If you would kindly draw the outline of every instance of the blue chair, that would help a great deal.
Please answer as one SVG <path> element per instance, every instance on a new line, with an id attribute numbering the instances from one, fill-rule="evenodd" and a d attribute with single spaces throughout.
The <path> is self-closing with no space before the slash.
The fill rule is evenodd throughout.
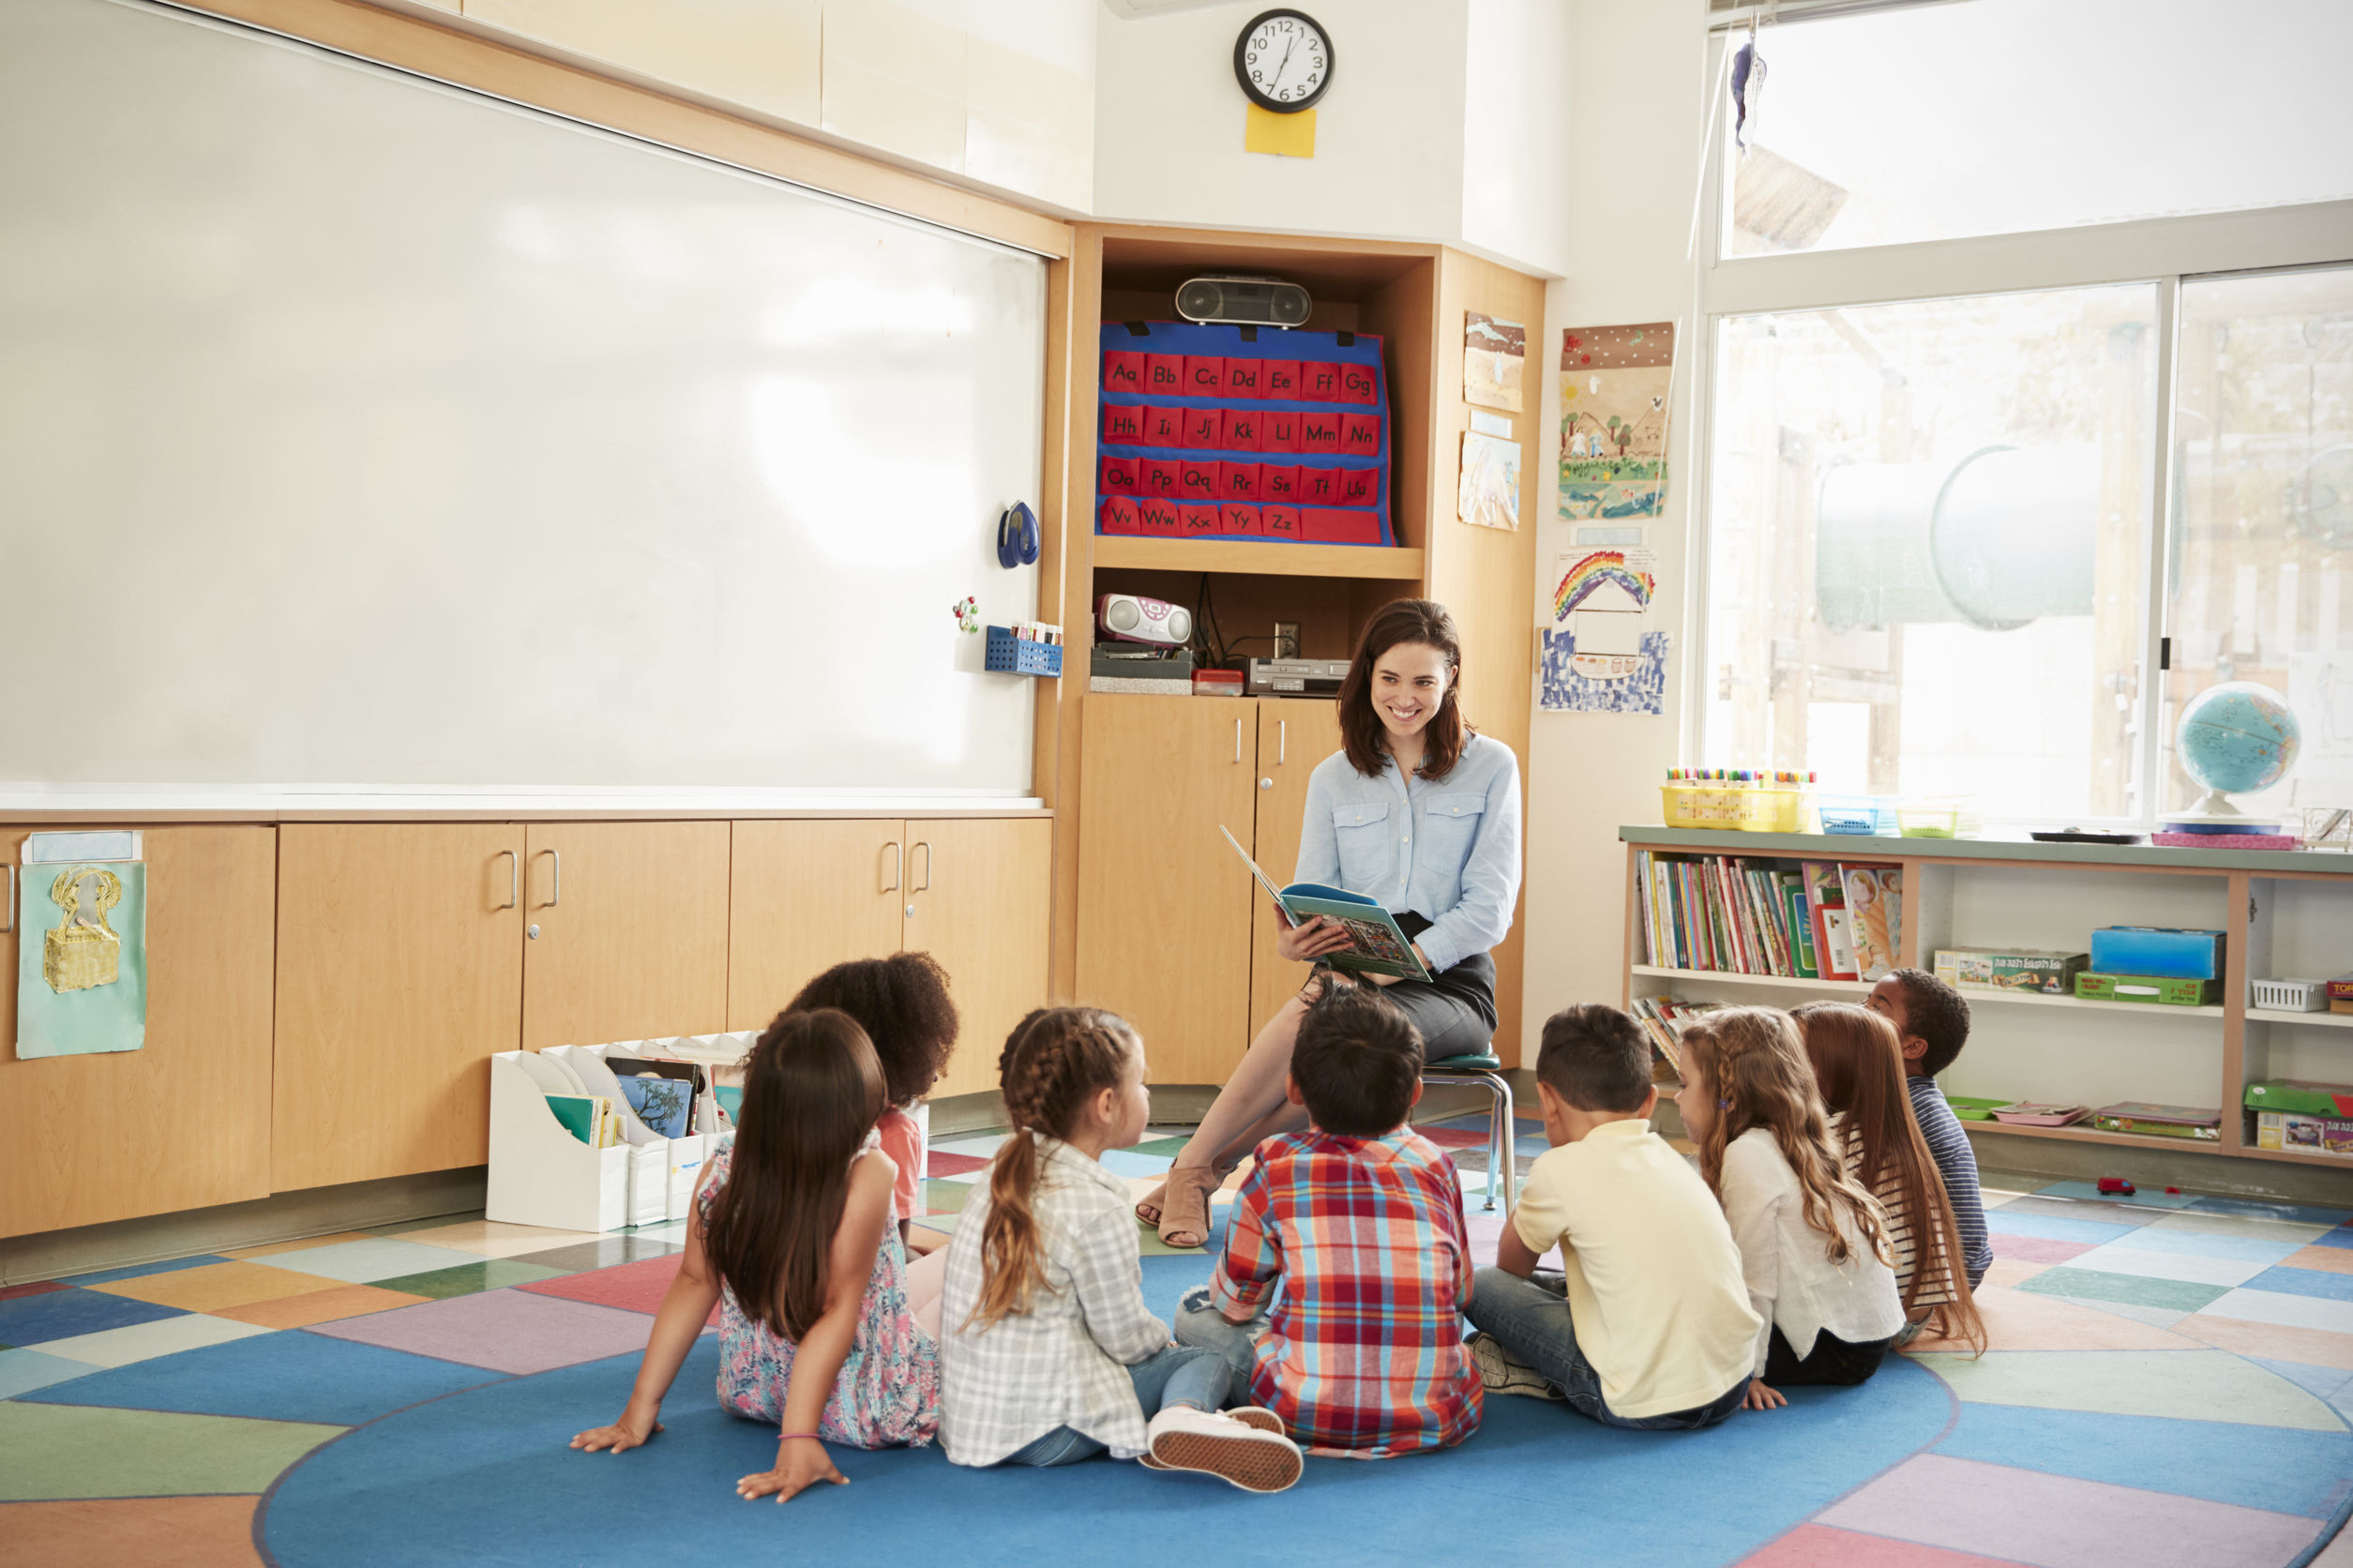
<path id="1" fill-rule="evenodd" d="M 1516 1202 L 1516 1168 L 1514 1153 L 1514 1098 L 1511 1087 L 1502 1075 L 1502 1064 L 1492 1049 L 1428 1061 L 1421 1074 L 1423 1083 L 1481 1088 L 1490 1095 L 1489 1157 L 1485 1210 L 1495 1210 L 1499 1184 L 1506 1211 Z"/>

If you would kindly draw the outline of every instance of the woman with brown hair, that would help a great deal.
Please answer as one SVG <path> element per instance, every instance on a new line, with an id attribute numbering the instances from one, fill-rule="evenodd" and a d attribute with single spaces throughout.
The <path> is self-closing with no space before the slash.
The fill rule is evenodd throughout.
<path id="1" fill-rule="evenodd" d="M 1880 1201 L 1893 1250 L 1899 1295 L 1908 1327 L 1898 1338 L 1901 1344 L 1924 1325 L 1937 1337 L 1984 1349 L 1985 1331 L 1959 1260 L 1964 1255 L 1954 1214 L 1947 1201 L 1942 1178 L 1911 1111 L 1898 1034 L 1889 1020 L 1864 1007 L 1813 1002 L 1792 1011 L 1832 1121 L 1831 1132 L 1842 1150 L 1846 1171 Z"/>
<path id="2" fill-rule="evenodd" d="M 1432 977 L 1427 981 L 1378 979 L 1416 1027 L 1427 1061 L 1486 1049 L 1496 1026 L 1492 948 L 1509 930 L 1520 880 L 1520 793 L 1516 760 L 1510 747 L 1472 730 L 1460 701 L 1461 642 L 1450 614 L 1433 600 L 1400 600 L 1380 609 L 1365 626 L 1336 701 L 1344 748 L 1318 765 L 1308 782 L 1295 882 L 1334 885 L 1376 898 L 1393 913 Z M 1261 1140 L 1304 1126 L 1304 1113 L 1285 1099 L 1289 1068 L 1301 1018 L 1324 985 L 1355 983 L 1320 964 L 1305 988 L 1264 1025 L 1160 1187 L 1136 1208 L 1171 1246 L 1199 1247 L 1209 1236 L 1209 1198 L 1228 1172 Z M 1321 917 L 1283 932 L 1277 949 L 1288 961 L 1313 961 L 1350 945 L 1344 929 Z"/>

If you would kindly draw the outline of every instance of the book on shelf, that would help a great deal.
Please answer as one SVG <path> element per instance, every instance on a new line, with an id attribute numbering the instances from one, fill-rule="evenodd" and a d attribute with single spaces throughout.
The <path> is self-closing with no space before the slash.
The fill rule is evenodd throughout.
<path id="1" fill-rule="evenodd" d="M 1681 1084 L 1679 1035 L 1684 1023 L 1698 1016 L 1725 1009 L 1727 1003 L 1682 1001 L 1671 996 L 1634 997 L 1628 1010 L 1643 1029 L 1651 1044 L 1653 1083 Z"/>
<path id="2" fill-rule="evenodd" d="M 1838 867 L 1854 950 L 1854 961 L 1861 979 L 1876 981 L 1896 968 L 1901 941 L 1902 872 L 1899 867 L 1878 865 L 1851 865 L 1841 863 Z"/>
<path id="3" fill-rule="evenodd" d="M 615 1118 L 611 1100 L 606 1096 L 548 1093 L 545 1096 L 552 1114 L 575 1138 L 596 1149 L 613 1147 L 624 1141 L 622 1131 Z"/>
<path id="4" fill-rule="evenodd" d="M 1855 936 L 1858 913 L 1868 921 L 1869 956 L 1882 975 L 1890 968 L 1900 939 L 1900 867 L 1644 851 L 1637 852 L 1637 884 L 1642 962 L 1656 967 L 1791 978 L 1844 980 L 1877 977 L 1864 967 Z"/>

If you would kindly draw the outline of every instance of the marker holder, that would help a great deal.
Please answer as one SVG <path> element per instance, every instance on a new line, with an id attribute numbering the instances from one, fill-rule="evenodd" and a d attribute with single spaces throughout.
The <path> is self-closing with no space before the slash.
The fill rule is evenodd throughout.
<path id="1" fill-rule="evenodd" d="M 995 626 L 986 627 L 987 639 L 983 667 L 988 671 L 1021 674 L 1041 677 L 1059 677 L 1063 671 L 1063 645 L 1018 639 L 1010 628 Z"/>

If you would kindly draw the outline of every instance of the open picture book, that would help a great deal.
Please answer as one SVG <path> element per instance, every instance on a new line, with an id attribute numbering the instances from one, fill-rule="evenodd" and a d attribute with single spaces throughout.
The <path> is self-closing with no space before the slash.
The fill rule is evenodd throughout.
<path id="1" fill-rule="evenodd" d="M 1295 927 L 1320 915 L 1336 921 L 1350 936 L 1352 946 L 1328 954 L 1320 960 L 1345 972 L 1380 974 L 1426 982 L 1431 976 L 1388 910 L 1368 897 L 1320 884 L 1298 883 L 1279 888 L 1228 829 L 1219 829 L 1256 879 Z"/>

